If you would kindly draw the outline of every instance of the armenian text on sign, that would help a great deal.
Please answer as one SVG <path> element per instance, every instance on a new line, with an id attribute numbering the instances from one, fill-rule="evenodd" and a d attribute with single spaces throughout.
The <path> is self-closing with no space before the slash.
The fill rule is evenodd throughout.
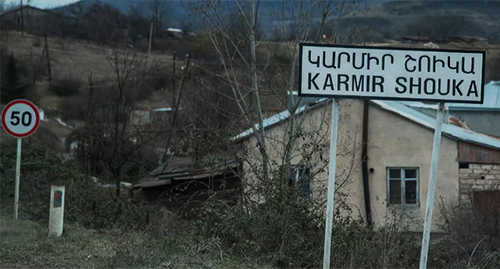
<path id="1" fill-rule="evenodd" d="M 483 87 L 484 51 L 455 51 L 365 47 L 349 47 L 311 44 L 300 44 L 300 73 L 299 94 L 303 96 L 317 96 L 341 98 L 391 99 L 448 102 L 483 103 Z"/>

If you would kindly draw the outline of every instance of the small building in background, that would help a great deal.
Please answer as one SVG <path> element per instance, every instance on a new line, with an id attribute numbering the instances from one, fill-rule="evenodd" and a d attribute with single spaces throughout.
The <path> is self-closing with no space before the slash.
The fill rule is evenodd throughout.
<path id="1" fill-rule="evenodd" d="M 474 104 L 452 103 L 447 104 L 449 115 L 454 117 L 470 127 L 474 131 L 500 137 L 500 81 L 492 81 L 485 85 L 484 90 L 484 104 Z M 407 105 L 429 116 L 436 117 L 437 105 L 433 104 L 425 104 L 421 102 L 402 102 Z"/>
<path id="2" fill-rule="evenodd" d="M 45 10 L 28 5 L 21 6 L 19 5 L 4 11 L 0 16 L 2 30 L 23 30 L 30 33 L 41 34 L 46 31 L 50 33 L 54 32 L 59 32 L 62 25 L 72 24 L 76 23 L 76 19 L 70 16 L 62 15 L 49 10 Z"/>
<path id="3" fill-rule="evenodd" d="M 174 108 L 166 107 L 165 108 L 145 109 L 138 109 L 131 112 L 130 117 L 131 123 L 135 125 L 144 125 L 153 124 L 157 126 L 170 126 L 171 124 L 174 112 Z M 180 107 L 179 110 L 183 110 Z"/>
<path id="4" fill-rule="evenodd" d="M 178 39 L 182 39 L 184 36 L 184 31 L 180 29 L 174 28 L 167 28 L 165 31 L 167 37 L 169 38 Z"/>
<path id="5" fill-rule="evenodd" d="M 226 201 L 235 203 L 241 198 L 241 182 L 239 174 L 239 166 L 230 160 L 216 159 L 211 160 L 207 158 L 197 161 L 190 157 L 170 156 L 165 162 L 150 173 L 150 176 L 145 177 L 133 186 L 133 194 L 136 199 L 141 199 L 153 203 L 158 203 L 163 205 L 170 210 L 179 210 L 186 213 L 199 209 L 205 201 L 214 195 Z"/>
<path id="6" fill-rule="evenodd" d="M 364 101 L 343 99 L 340 103 L 340 116 L 337 157 L 337 194 L 335 204 L 338 209 L 350 208 L 342 212 L 367 219 L 369 215 L 376 226 L 381 226 L 394 221 L 414 232 L 422 232 L 425 212 L 431 162 L 432 144 L 436 119 L 409 106 L 403 102 L 369 100 L 367 120 L 364 125 Z M 500 138 L 474 131 L 456 119 L 452 118 L 443 123 L 443 131 L 437 176 L 436 197 L 449 209 L 459 204 L 466 208 L 475 208 L 484 205 L 486 200 L 500 203 Z M 295 147 L 291 164 L 295 172 L 295 181 L 300 182 L 301 191 L 308 191 L 307 196 L 322 202 L 326 199 L 326 190 L 328 183 L 328 170 L 325 162 L 329 157 L 329 128 L 331 120 L 331 101 L 327 99 L 306 100 L 302 100 L 296 111 L 297 118 L 296 122 L 302 122 L 300 132 L 305 135 L 295 141 Z M 264 120 L 267 147 L 273 151 L 269 155 L 270 171 L 277 171 L 282 163 L 283 142 L 287 138 L 290 113 L 288 109 Z M 249 129 L 232 138 L 247 150 L 246 161 L 241 172 L 246 184 L 258 183 L 258 176 L 253 172 L 260 164 L 258 149 L 254 129 Z M 446 218 L 437 205 L 432 224 L 432 232 L 446 232 Z M 364 131 L 367 136 L 367 166 L 369 173 L 365 177 L 361 170 L 361 142 Z M 368 193 L 364 193 L 364 179 L 369 183 Z M 318 150 L 311 150 L 311 155 L 302 155 L 311 147 Z"/>

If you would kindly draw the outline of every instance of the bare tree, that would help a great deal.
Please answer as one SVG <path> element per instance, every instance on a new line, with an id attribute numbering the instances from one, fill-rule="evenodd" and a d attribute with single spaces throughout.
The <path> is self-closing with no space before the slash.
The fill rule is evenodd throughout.
<path id="1" fill-rule="evenodd" d="M 264 125 L 263 120 L 264 119 L 261 107 L 259 84 L 259 71 L 257 68 L 257 59 L 256 48 L 258 41 L 256 38 L 257 18 L 259 5 L 259 1 L 252 0 L 248 5 L 239 1 L 234 1 L 234 7 L 227 3 L 209 0 L 200 2 L 191 2 L 195 11 L 199 12 L 203 20 L 210 29 L 208 36 L 212 44 L 214 51 L 217 56 L 222 67 L 221 79 L 230 87 L 232 94 L 247 125 L 251 127 L 256 135 L 262 160 L 263 171 L 262 176 L 265 181 L 269 176 L 268 161 L 268 155 L 266 146 Z M 244 32 L 236 31 L 232 31 L 236 25 L 234 20 L 227 20 L 227 12 L 235 14 L 239 14 L 243 27 Z M 240 76 L 241 69 L 245 70 L 246 75 Z M 252 125 L 256 117 L 259 126 Z"/>
<path id="2" fill-rule="evenodd" d="M 139 150 L 155 139 L 161 134 L 161 130 L 157 130 L 153 124 L 138 122 L 131 119 L 135 106 L 135 102 L 140 96 L 142 89 L 141 84 L 159 65 L 149 63 L 132 52 L 115 49 L 108 57 L 108 63 L 114 71 L 114 85 L 108 88 L 100 88 L 90 78 L 85 121 L 85 126 L 76 132 L 72 140 L 78 143 L 79 154 L 88 173 L 101 169 L 101 173 L 108 174 L 110 179 L 116 183 L 116 195 L 120 194 L 120 183 L 126 165 L 134 165 Z"/>
<path id="3" fill-rule="evenodd" d="M 0 12 L 3 12 L 6 8 L 6 1 L 4 0 L 0 0 Z"/>
<path id="4" fill-rule="evenodd" d="M 150 1 L 149 9 L 153 20 L 155 25 L 154 26 L 155 36 L 158 36 L 161 32 L 163 30 L 164 24 L 168 24 L 168 14 L 172 14 L 173 11 L 174 13 L 174 8 L 173 3 L 166 0 L 152 0 L 154 1 Z"/>
<path id="5" fill-rule="evenodd" d="M 148 24 L 146 20 L 143 15 L 144 15 L 144 12 L 141 5 L 134 5 L 129 7 L 128 17 L 129 29 L 129 34 L 132 40 L 132 43 L 134 47 L 138 36 L 143 34 L 147 32 L 148 26 Z"/>
<path id="6" fill-rule="evenodd" d="M 77 27 L 80 27 L 82 23 L 82 19 L 85 13 L 85 10 L 80 3 L 75 3 L 77 4 L 72 5 L 70 12 L 76 19 L 76 23 Z"/>
<path id="7" fill-rule="evenodd" d="M 418 19 L 411 23 L 407 26 L 408 30 L 412 31 L 412 32 L 421 36 L 428 36 L 431 40 L 444 39 L 454 36 L 462 35 L 466 24 L 466 18 L 462 15 L 429 15 Z"/>
<path id="8" fill-rule="evenodd" d="M 206 65 L 200 63 L 197 67 L 207 75 L 217 78 L 219 82 L 229 89 L 229 95 L 238 108 L 238 115 L 234 116 L 235 120 L 241 123 L 240 127 L 250 129 L 255 138 L 258 157 L 245 151 L 243 160 L 253 172 L 262 186 L 268 186 L 277 172 L 275 168 L 278 164 L 287 174 L 291 167 L 292 160 L 301 146 L 297 148 L 296 141 L 302 128 L 302 122 L 298 122 L 296 113 L 301 100 L 294 100 L 293 94 L 287 95 L 295 90 L 297 83 L 295 75 L 298 62 L 298 46 L 299 42 L 318 41 L 330 17 L 354 9 L 355 5 L 349 5 L 349 1 L 310 1 L 288 2 L 283 4 L 281 9 L 276 12 L 277 19 L 275 23 L 286 38 L 278 52 L 282 54 L 285 61 L 280 61 L 272 51 L 275 47 L 262 41 L 257 34 L 260 1 L 253 1 L 245 2 L 241 1 L 225 2 L 207 0 L 207 1 L 191 1 L 191 7 L 207 26 L 206 35 L 218 60 L 216 64 L 212 61 Z M 268 136 L 264 127 L 264 116 L 265 112 L 263 95 L 276 97 L 278 101 L 276 105 L 288 109 L 289 115 L 286 126 L 287 130 L 285 136 L 277 138 Z M 314 22 L 314 12 L 317 8 L 322 11 L 318 29 L 312 35 L 309 30 Z M 238 14 L 239 24 L 234 23 L 234 14 Z M 280 163 L 276 164 L 275 154 L 281 157 Z M 210 88 L 209 84 L 203 83 L 203 88 Z M 223 92 L 214 87 L 212 91 Z M 288 28 L 291 24 L 295 25 L 293 29 Z M 290 35 L 290 29 L 295 32 Z M 273 55 L 268 57 L 261 55 Z M 356 144 L 351 141 L 350 145 Z M 276 139 L 280 140 L 279 144 Z"/>

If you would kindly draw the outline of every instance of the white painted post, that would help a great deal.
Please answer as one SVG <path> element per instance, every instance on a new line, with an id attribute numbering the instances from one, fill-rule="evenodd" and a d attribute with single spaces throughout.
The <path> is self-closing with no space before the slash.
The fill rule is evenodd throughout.
<path id="1" fill-rule="evenodd" d="M 427 199 L 425 219 L 424 229 L 423 233 L 421 253 L 420 264 L 420 269 L 426 269 L 427 265 L 428 255 L 428 251 L 430 238 L 432 218 L 434 200 L 436 183 L 436 177 L 438 168 L 439 154 L 440 147 L 441 141 L 442 127 L 444 111 L 444 103 L 440 102 L 438 107 L 435 130 L 434 135 L 433 147 L 430 172 L 429 178 Z"/>
<path id="2" fill-rule="evenodd" d="M 49 236 L 61 236 L 63 232 L 64 209 L 65 193 L 65 186 L 58 186 L 52 185 L 51 188 L 50 202 L 49 225 Z"/>
<path id="3" fill-rule="evenodd" d="M 15 188 L 15 192 L 14 211 L 14 219 L 18 220 L 18 215 L 19 195 L 20 175 L 21 156 L 22 144 L 22 138 L 18 138 L 17 141 L 17 150 L 16 169 Z"/>
<path id="4" fill-rule="evenodd" d="M 337 141 L 338 124 L 339 112 L 338 103 L 337 99 L 333 99 L 332 106 L 331 132 L 330 149 L 329 169 L 328 186 L 327 209 L 327 213 L 325 229 L 324 254 L 323 269 L 330 269 L 330 258 L 331 244 L 332 230 L 333 220 L 334 202 L 335 180 L 336 163 Z"/>

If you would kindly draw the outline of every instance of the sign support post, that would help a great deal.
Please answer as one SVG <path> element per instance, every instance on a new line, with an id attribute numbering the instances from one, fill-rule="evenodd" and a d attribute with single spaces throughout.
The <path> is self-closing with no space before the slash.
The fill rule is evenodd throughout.
<path id="1" fill-rule="evenodd" d="M 439 154 L 441 142 L 442 130 L 442 126 L 444 114 L 444 102 L 439 102 L 438 107 L 434 136 L 433 147 L 429 179 L 427 199 L 424 229 L 422 243 L 420 263 L 420 269 L 427 269 L 428 251 L 430 238 L 432 218 L 435 192 L 437 171 L 438 169 Z"/>
<path id="2" fill-rule="evenodd" d="M 333 222 L 334 200 L 335 185 L 336 165 L 337 140 L 339 111 L 338 104 L 338 99 L 333 99 L 332 105 L 331 126 L 330 148 L 329 169 L 328 186 L 327 209 L 327 215 L 325 229 L 324 254 L 323 269 L 330 269 L 330 258 L 332 230 Z"/>
<path id="3" fill-rule="evenodd" d="M 21 158 L 22 142 L 22 138 L 18 138 L 17 141 L 17 150 L 16 169 L 15 188 L 15 193 L 14 212 L 14 219 L 18 220 L 18 215 L 19 195 L 20 175 Z"/>
<path id="4" fill-rule="evenodd" d="M 27 100 L 22 99 L 18 99 L 8 103 L 4 108 L 1 114 L 1 120 L 2 126 L 7 133 L 17 139 L 17 152 L 16 165 L 15 186 L 14 209 L 14 219 L 18 219 L 19 196 L 20 176 L 21 160 L 22 142 L 22 138 L 27 137 L 34 133 L 38 127 L 40 120 L 39 112 L 34 104 Z"/>
<path id="5" fill-rule="evenodd" d="M 425 221 L 421 252 L 420 269 L 426 268 L 437 174 L 445 102 L 466 103 L 484 103 L 484 85 L 485 51 L 397 48 L 371 47 L 300 43 L 299 48 L 299 78 L 298 95 L 302 97 L 319 98 L 333 98 L 328 190 L 323 269 L 330 267 L 330 258 L 333 217 L 338 119 L 338 98 L 368 99 L 435 102 L 439 102 L 435 129 L 426 208 Z M 403 205 L 405 197 L 401 197 Z"/>

